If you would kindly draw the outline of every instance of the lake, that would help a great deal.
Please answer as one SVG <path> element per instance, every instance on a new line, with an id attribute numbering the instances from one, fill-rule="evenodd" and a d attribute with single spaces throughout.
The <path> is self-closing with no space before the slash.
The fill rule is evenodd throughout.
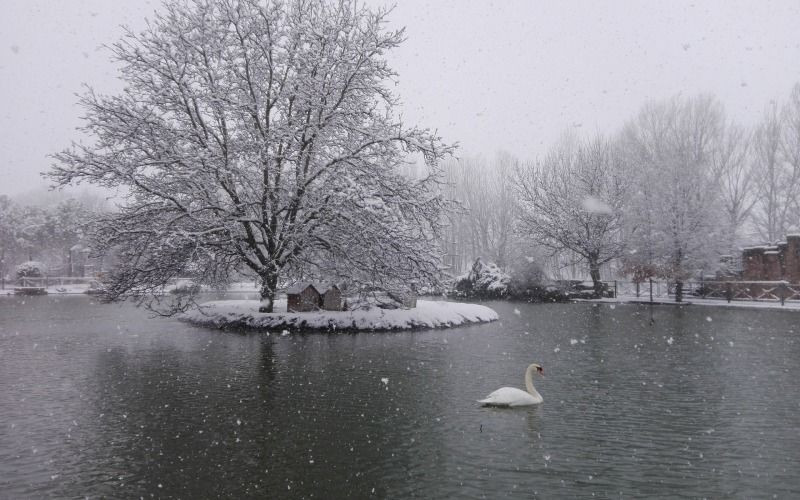
<path id="1" fill-rule="evenodd" d="M 169 318 L 155 317 L 130 305 L 100 305 L 85 296 L 0 298 L 0 497 L 114 497 L 429 498 L 630 497 L 653 496 L 719 497 L 797 497 L 800 493 L 800 342 L 800 313 L 703 307 L 572 304 L 485 303 L 499 312 L 502 321 L 447 330 L 389 333 L 272 335 L 204 329 Z M 502 386 L 523 387 L 523 372 L 531 361 L 542 364 L 546 376 L 534 381 L 545 402 L 535 408 L 483 409 L 474 401 Z"/>

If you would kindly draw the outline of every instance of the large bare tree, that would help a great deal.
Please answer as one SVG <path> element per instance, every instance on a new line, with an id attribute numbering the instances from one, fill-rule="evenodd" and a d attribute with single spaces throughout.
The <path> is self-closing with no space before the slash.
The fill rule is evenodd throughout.
<path id="1" fill-rule="evenodd" d="M 598 137 L 591 141 L 579 142 L 567 140 L 558 145 L 540 162 L 519 167 L 516 171 L 516 182 L 520 206 L 519 229 L 525 236 L 559 254 L 570 251 L 587 266 L 596 290 L 601 290 L 600 271 L 602 265 L 621 256 L 623 250 L 622 225 L 629 193 L 630 175 L 615 147 L 606 138 Z"/>
<path id="2" fill-rule="evenodd" d="M 59 153 L 50 177 L 62 185 L 83 181 L 127 191 L 126 201 L 118 212 L 105 218 L 95 233 L 102 249 L 117 248 L 122 264 L 110 280 L 110 299 L 155 292 L 172 277 L 190 275 L 199 283 L 224 284 L 235 270 L 247 267 L 259 277 L 266 310 L 271 311 L 274 294 L 283 278 L 324 275 L 387 288 L 437 281 L 440 268 L 435 236 L 439 229 L 442 199 L 435 185 L 440 177 L 436 162 L 453 150 L 427 129 L 406 128 L 396 116 L 397 98 L 391 91 L 396 77 L 384 56 L 403 41 L 403 31 L 387 31 L 385 10 L 372 11 L 354 1 L 292 0 L 197 0 L 167 2 L 142 33 L 130 33 L 112 46 L 113 58 L 120 66 L 125 89 L 117 95 L 98 95 L 90 88 L 80 100 L 89 141 Z M 415 180 L 399 173 L 410 154 L 424 157 L 429 172 Z"/>

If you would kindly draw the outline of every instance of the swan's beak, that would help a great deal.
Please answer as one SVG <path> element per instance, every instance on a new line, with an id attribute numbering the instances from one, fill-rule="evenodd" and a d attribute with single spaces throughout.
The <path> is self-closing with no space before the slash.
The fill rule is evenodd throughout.
<path id="1" fill-rule="evenodd" d="M 544 376 L 543 369 L 542 367 L 537 367 L 537 370 L 540 376 Z"/>

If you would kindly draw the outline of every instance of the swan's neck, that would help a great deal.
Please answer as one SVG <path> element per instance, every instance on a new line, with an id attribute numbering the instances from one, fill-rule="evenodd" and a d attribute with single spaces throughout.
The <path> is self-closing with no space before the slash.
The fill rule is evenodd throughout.
<path id="1" fill-rule="evenodd" d="M 528 393 L 535 396 L 539 394 L 538 393 L 535 388 L 533 384 L 533 373 L 536 367 L 531 366 L 526 370 L 525 377 L 525 386 Z"/>

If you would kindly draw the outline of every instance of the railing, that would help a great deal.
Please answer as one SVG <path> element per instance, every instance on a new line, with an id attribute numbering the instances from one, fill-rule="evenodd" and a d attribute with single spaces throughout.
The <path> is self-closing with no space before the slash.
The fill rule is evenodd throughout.
<path id="1" fill-rule="evenodd" d="M 35 289 L 48 290 L 52 293 L 82 293 L 88 289 L 96 291 L 102 289 L 100 277 L 48 277 L 27 277 L 15 279 L 8 279 L 0 278 L 0 290 L 12 289 Z M 179 291 L 183 288 L 190 288 L 194 285 L 190 278 L 170 278 L 162 292 Z M 252 293 L 258 291 L 258 286 L 241 283 L 236 283 L 226 290 L 219 290 L 228 293 Z M 68 287 L 75 287 L 73 290 Z"/>
<path id="2" fill-rule="evenodd" d="M 9 284 L 16 287 L 24 287 L 47 288 L 53 286 L 86 285 L 97 281 L 97 278 L 91 277 L 42 277 L 38 278 L 34 277 L 24 277 L 11 281 Z M 6 285 L 5 281 L 2 285 Z"/>
<path id="3" fill-rule="evenodd" d="M 740 301 L 779 302 L 783 305 L 787 301 L 800 301 L 800 284 L 793 284 L 786 281 L 685 281 L 683 285 L 683 298 L 697 298 L 717 300 L 724 300 L 728 302 Z M 653 300 L 674 299 L 676 290 L 676 283 L 661 281 L 649 280 L 639 283 L 628 281 L 615 281 L 607 282 L 610 289 L 615 290 L 615 297 L 634 297 L 644 300 Z"/>
<path id="4" fill-rule="evenodd" d="M 621 296 L 652 299 L 662 299 L 670 296 L 670 288 L 668 283 L 652 280 L 642 282 L 622 281 L 615 281 L 609 282 L 609 288 L 615 289 L 615 296 Z"/>

